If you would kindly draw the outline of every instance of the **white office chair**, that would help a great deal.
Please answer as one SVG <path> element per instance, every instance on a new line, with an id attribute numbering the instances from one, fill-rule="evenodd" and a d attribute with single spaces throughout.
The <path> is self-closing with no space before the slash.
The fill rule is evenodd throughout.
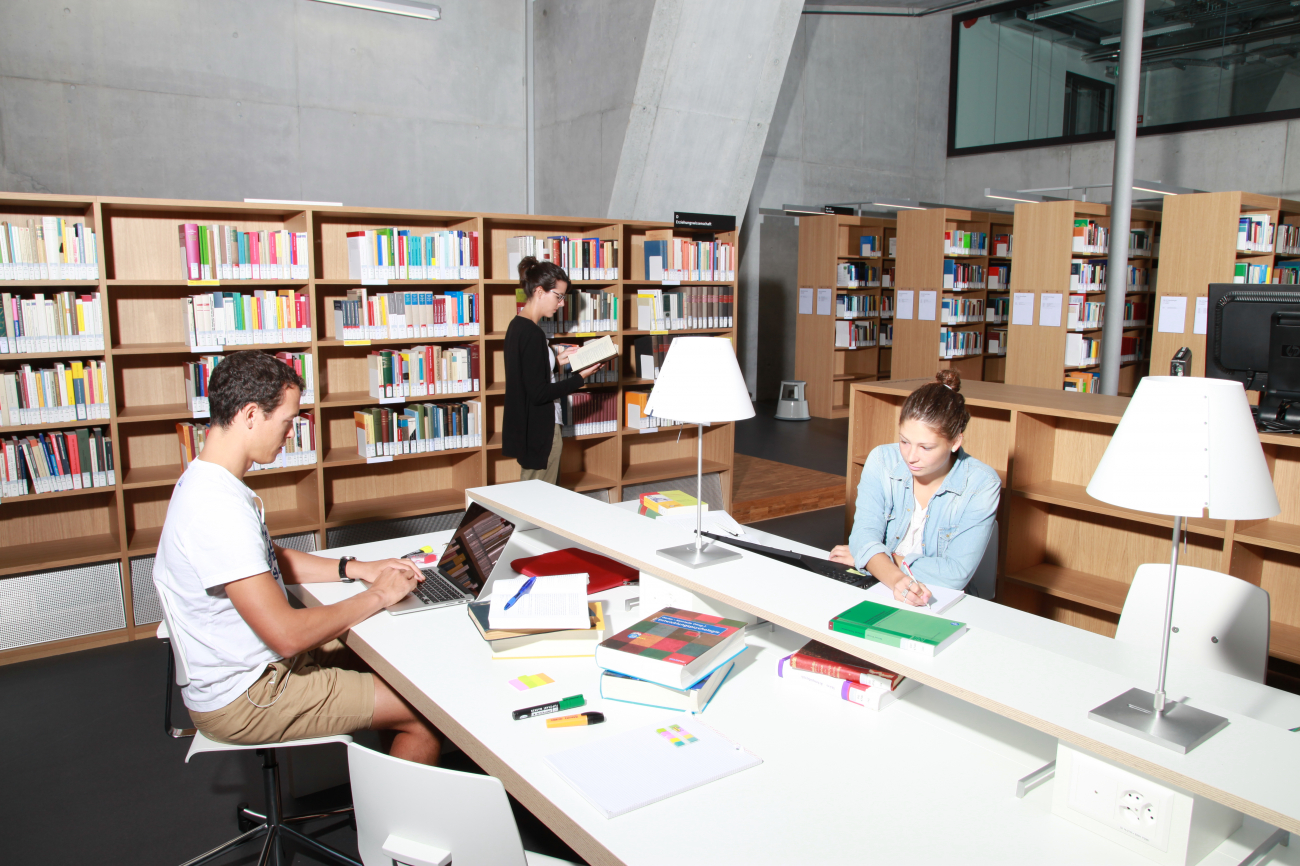
<path id="1" fill-rule="evenodd" d="M 1264 682 L 1267 668 L 1270 625 L 1269 593 L 1241 579 L 1210 570 L 1180 565 L 1177 572 L 1169 653 L 1171 658 L 1228 673 L 1257 682 Z M 1116 632 L 1116 640 L 1148 648 L 1158 654 L 1163 632 L 1169 564 L 1155 563 L 1139 565 L 1125 601 Z"/>
<path id="2" fill-rule="evenodd" d="M 325 859 L 348 866 L 362 866 L 353 859 L 297 831 L 291 826 L 319 818 L 335 817 L 352 813 L 351 807 L 286 818 L 282 814 L 277 749 L 331 743 L 352 743 L 351 737 L 346 735 L 312 738 L 272 744 L 236 745 L 222 743 L 206 738 L 200 730 L 173 728 L 171 720 L 171 680 L 183 689 L 190 681 L 186 656 L 180 641 L 170 637 L 176 633 L 165 592 L 159 590 L 158 597 L 163 616 L 157 635 L 170 647 L 165 705 L 167 733 L 174 738 L 193 736 L 186 760 L 187 764 L 196 753 L 257 750 L 263 759 L 262 769 L 266 806 L 266 814 L 254 812 L 242 803 L 236 814 L 242 834 L 186 862 L 183 866 L 201 866 L 245 844 L 264 837 L 259 865 L 269 863 L 278 866 L 284 861 L 281 842 L 288 842 Z"/>
<path id="3" fill-rule="evenodd" d="M 524 850 L 502 782 L 495 777 L 431 767 L 397 759 L 352 743 L 347 747 L 360 855 L 365 866 L 448 866 L 454 858 L 455 866 L 574 866 L 570 862 Z"/>
<path id="4" fill-rule="evenodd" d="M 968 594 L 987 600 L 993 600 L 996 594 L 996 579 L 999 543 L 999 529 L 998 524 L 995 519 L 992 524 L 992 531 L 984 553 L 965 589 Z"/>

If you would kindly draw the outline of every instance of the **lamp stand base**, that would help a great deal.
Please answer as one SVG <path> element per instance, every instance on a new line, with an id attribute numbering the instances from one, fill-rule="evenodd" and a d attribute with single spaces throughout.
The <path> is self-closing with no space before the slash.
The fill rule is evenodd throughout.
<path id="1" fill-rule="evenodd" d="M 1159 714 L 1154 711 L 1154 693 L 1142 689 L 1134 688 L 1089 711 L 1089 718 L 1184 754 L 1190 751 L 1228 725 L 1229 719 L 1179 703 L 1167 703 L 1164 713 Z"/>
<path id="2" fill-rule="evenodd" d="M 723 548 L 713 543 L 706 544 L 697 550 L 696 543 L 692 542 L 683 545 L 657 550 L 657 554 L 691 568 L 700 568 L 719 564 L 743 558 L 740 553 Z"/>

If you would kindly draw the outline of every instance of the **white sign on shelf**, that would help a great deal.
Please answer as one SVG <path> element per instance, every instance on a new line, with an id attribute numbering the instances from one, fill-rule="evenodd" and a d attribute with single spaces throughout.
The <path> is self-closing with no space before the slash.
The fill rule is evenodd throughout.
<path id="1" fill-rule="evenodd" d="M 1063 294 L 1059 293 L 1043 293 L 1040 297 L 1039 325 L 1045 327 L 1059 327 L 1061 323 Z"/>
<path id="2" fill-rule="evenodd" d="M 816 290 L 817 292 L 817 315 L 828 316 L 833 315 L 835 296 L 835 290 L 828 288 L 820 288 Z"/>
<path id="3" fill-rule="evenodd" d="M 1193 326 L 1193 334 L 1204 335 L 1208 333 L 1208 297 L 1197 297 L 1195 306 Z"/>
<path id="4" fill-rule="evenodd" d="M 919 290 L 918 297 L 917 319 L 921 321 L 934 321 L 936 318 L 937 296 L 937 291 L 933 290 Z"/>
<path id="5" fill-rule="evenodd" d="M 809 315 L 813 314 L 814 294 L 814 289 L 810 288 L 799 288 L 799 299 L 798 314 Z"/>
<path id="6" fill-rule="evenodd" d="M 1164 296 L 1160 301 L 1157 330 L 1161 333 L 1172 333 L 1181 334 L 1185 333 L 1187 298 L 1183 296 Z"/>
<path id="7" fill-rule="evenodd" d="M 1013 296 L 1011 320 L 1010 325 L 1033 325 L 1034 300 L 1034 292 L 1015 292 Z"/>
<path id="8" fill-rule="evenodd" d="M 407 402 L 405 396 L 399 396 L 389 397 L 379 397 L 378 402 L 382 405 L 386 404 L 403 403 Z"/>
<path id="9" fill-rule="evenodd" d="M 912 319 L 914 314 L 914 290 L 897 290 L 895 298 L 896 303 L 895 316 L 896 319 Z"/>
<path id="10" fill-rule="evenodd" d="M 393 456 L 389 455 L 383 456 L 367 457 L 366 460 L 367 464 L 385 463 L 393 461 Z"/>

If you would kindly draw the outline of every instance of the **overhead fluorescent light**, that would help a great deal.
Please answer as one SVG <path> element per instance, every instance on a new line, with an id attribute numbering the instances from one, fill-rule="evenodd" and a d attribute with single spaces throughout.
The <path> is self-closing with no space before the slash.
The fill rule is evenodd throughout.
<path id="1" fill-rule="evenodd" d="M 1177 186 L 1154 181 L 1134 180 L 1131 187 L 1137 191 L 1156 193 L 1162 195 L 1178 195 L 1202 193 L 1207 191 Z"/>
<path id="2" fill-rule="evenodd" d="M 1118 0 L 1085 0 L 1079 2 L 1043 9 L 1030 13 L 1026 16 L 1027 20 L 1032 21 L 1102 5 L 1118 2 Z"/>
<path id="3" fill-rule="evenodd" d="M 1141 35 L 1142 39 L 1192 29 L 1197 25 L 1191 22 L 1179 22 L 1174 24 L 1163 25 L 1144 30 Z M 1110 45 L 1119 43 L 1122 37 L 1121 33 L 1099 39 L 1100 45 Z"/>
<path id="4" fill-rule="evenodd" d="M 1053 201 L 1063 201 L 1064 199 L 1020 191 L 986 188 L 984 192 L 985 197 L 1004 200 L 1029 203 L 1039 203 Z"/>
<path id="5" fill-rule="evenodd" d="M 400 15 L 428 20 L 441 20 L 441 10 L 440 6 L 416 0 L 317 0 L 317 1 L 331 4 Z"/>
<path id="6" fill-rule="evenodd" d="M 912 200 L 889 198 L 878 198 L 869 203 L 876 206 L 893 209 L 909 209 L 922 210 L 927 209 L 925 205 L 916 201 Z"/>
<path id="7" fill-rule="evenodd" d="M 784 204 L 781 209 L 787 214 L 808 214 L 825 215 L 824 206 L 816 205 Z"/>

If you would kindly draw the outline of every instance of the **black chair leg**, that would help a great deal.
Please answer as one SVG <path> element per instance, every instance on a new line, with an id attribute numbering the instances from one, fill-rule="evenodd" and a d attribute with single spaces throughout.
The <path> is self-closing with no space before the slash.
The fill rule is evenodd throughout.
<path id="1" fill-rule="evenodd" d="M 195 728 L 177 728 L 172 725 L 172 693 L 175 680 L 175 664 L 169 641 L 164 639 L 163 644 L 167 647 L 167 674 L 165 684 L 165 702 L 164 731 L 172 738 L 176 739 L 192 737 L 195 733 Z"/>

